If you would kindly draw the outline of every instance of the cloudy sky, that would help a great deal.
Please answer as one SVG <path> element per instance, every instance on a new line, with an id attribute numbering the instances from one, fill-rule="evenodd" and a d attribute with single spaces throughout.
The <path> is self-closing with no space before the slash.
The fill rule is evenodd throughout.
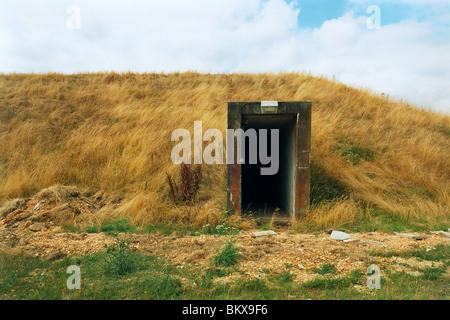
<path id="1" fill-rule="evenodd" d="M 395 98 L 401 98 L 416 105 L 450 114 L 450 3 L 446 0 L 225 0 L 0 0 L 0 73 L 56 72 L 71 73 L 104 71 L 167 72 L 188 70 L 213 73 L 249 72 L 253 73 L 290 71 L 305 72 L 328 77 L 359 88 L 370 88 L 377 92 L 384 92 Z"/>

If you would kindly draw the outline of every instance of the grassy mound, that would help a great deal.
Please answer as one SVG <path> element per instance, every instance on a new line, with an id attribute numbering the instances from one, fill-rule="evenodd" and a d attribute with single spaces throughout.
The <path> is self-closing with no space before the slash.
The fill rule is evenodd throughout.
<path id="1" fill-rule="evenodd" d="M 386 220 L 399 220 L 420 227 L 435 227 L 449 222 L 450 202 L 449 156 L 450 136 L 450 120 L 448 116 L 416 108 L 401 101 L 389 101 L 367 90 L 360 90 L 338 83 L 304 74 L 248 74 L 216 75 L 192 73 L 157 74 L 131 74 L 101 73 L 72 75 L 50 74 L 41 75 L 17 74 L 0 75 L 0 203 L 15 198 L 29 197 L 41 190 L 56 185 L 75 186 L 89 190 L 121 195 L 121 203 L 110 214 L 128 218 L 134 222 L 170 221 L 199 227 L 220 222 L 226 206 L 226 165 L 203 166 L 203 178 L 196 205 L 173 205 L 165 173 L 176 176 L 179 168 L 171 162 L 171 150 L 175 144 L 170 138 L 174 129 L 183 128 L 193 133 L 193 121 L 203 121 L 203 131 L 216 127 L 225 134 L 227 123 L 227 101 L 254 100 L 312 100 L 312 209 L 309 217 L 302 225 L 317 228 L 350 226 L 362 220 L 375 229 Z"/>

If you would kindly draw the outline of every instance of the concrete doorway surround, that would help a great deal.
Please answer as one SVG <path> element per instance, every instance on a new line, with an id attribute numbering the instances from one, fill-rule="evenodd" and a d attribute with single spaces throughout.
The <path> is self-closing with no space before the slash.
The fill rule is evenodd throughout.
<path id="1" fill-rule="evenodd" d="M 228 102 L 228 129 L 237 130 L 260 129 L 278 129 L 279 135 L 279 171 L 274 175 L 261 175 L 260 170 L 264 165 L 260 163 L 254 164 L 249 164 L 248 157 L 248 143 L 245 143 L 247 149 L 243 165 L 237 159 L 237 143 L 233 143 L 235 160 L 227 165 L 228 201 L 228 209 L 233 212 L 252 214 L 257 220 L 270 221 L 277 210 L 275 221 L 288 222 L 305 218 L 309 211 L 309 206 L 311 131 L 311 102 L 307 101 L 278 102 L 274 101 L 252 102 Z M 231 144 L 227 140 L 227 145 Z"/>

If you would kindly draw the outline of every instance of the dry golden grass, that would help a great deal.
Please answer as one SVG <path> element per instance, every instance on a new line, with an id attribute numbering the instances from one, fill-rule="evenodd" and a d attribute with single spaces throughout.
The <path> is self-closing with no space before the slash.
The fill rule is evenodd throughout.
<path id="1" fill-rule="evenodd" d="M 51 74 L 41 75 L 13 74 L 0 76 L 0 202 L 11 198 L 28 196 L 44 188 L 59 184 L 121 193 L 124 198 L 119 208 L 113 214 L 130 217 L 135 222 L 167 220 L 200 226 L 217 221 L 225 208 L 226 194 L 226 165 L 204 166 L 204 180 L 198 205 L 190 207 L 176 207 L 171 204 L 165 179 L 166 172 L 177 174 L 178 168 L 170 161 L 171 150 L 175 143 L 170 141 L 172 131 L 183 127 L 193 133 L 193 121 L 203 121 L 203 130 L 216 127 L 225 133 L 227 122 L 227 102 L 254 100 L 311 100 L 313 105 L 312 126 L 312 157 L 328 176 L 340 182 L 349 191 L 349 197 L 330 203 L 324 203 L 315 208 L 308 218 L 324 226 L 353 219 L 361 203 L 373 205 L 390 214 L 416 219 L 429 219 L 448 218 L 450 210 L 449 180 L 450 120 L 449 116 L 415 108 L 401 101 L 388 101 L 369 91 L 351 88 L 342 84 L 304 74 L 247 74 L 217 75 L 190 73 L 158 74 L 132 74 L 101 73 L 71 75 Z M 348 147 L 350 142 L 374 151 L 374 159 L 353 164 L 337 150 Z"/>

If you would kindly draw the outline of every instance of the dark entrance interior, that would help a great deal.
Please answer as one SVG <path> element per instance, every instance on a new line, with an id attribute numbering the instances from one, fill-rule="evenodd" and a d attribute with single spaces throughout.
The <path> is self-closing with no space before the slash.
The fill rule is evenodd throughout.
<path id="1" fill-rule="evenodd" d="M 242 167 L 241 178 L 241 208 L 243 212 L 251 213 L 257 218 L 263 220 L 270 220 L 278 207 L 277 221 L 291 219 L 294 208 L 295 189 L 294 185 L 296 121 L 296 115 L 292 114 L 285 114 L 281 115 L 251 115 L 242 117 L 242 127 L 244 131 L 252 128 L 256 130 L 259 143 L 259 129 L 268 129 L 268 156 L 272 155 L 271 136 L 271 129 L 279 129 L 279 171 L 274 175 L 261 175 L 260 167 L 269 167 L 270 165 L 264 165 L 259 162 L 259 145 L 258 148 L 258 164 L 249 164 L 249 148 L 248 139 L 246 142 L 245 163 Z"/>

